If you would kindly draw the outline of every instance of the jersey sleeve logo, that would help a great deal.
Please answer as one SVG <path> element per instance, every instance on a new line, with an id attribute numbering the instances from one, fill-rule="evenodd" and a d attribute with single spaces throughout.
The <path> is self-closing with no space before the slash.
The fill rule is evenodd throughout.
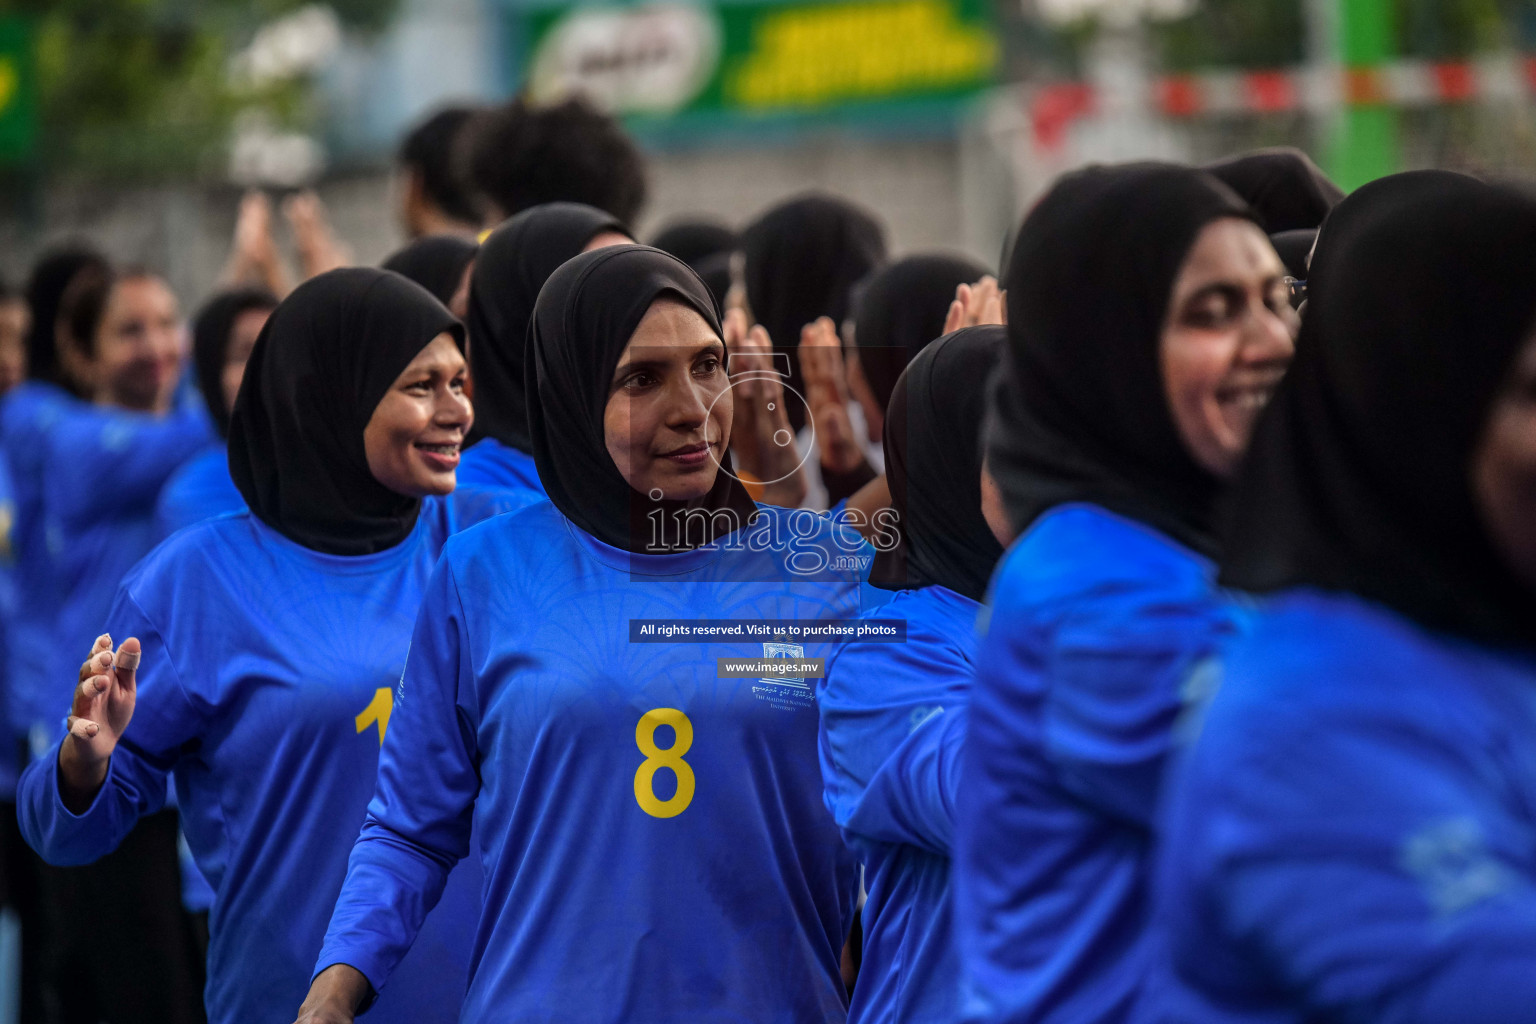
<path id="1" fill-rule="evenodd" d="M 1403 844 L 1400 863 L 1415 878 L 1428 902 L 1440 917 L 1449 917 L 1517 887 L 1518 879 L 1487 846 L 1480 824 L 1473 818 L 1455 817 L 1433 821 L 1408 837 Z"/>
<path id="2" fill-rule="evenodd" d="M 382 748 L 393 707 L 393 691 L 391 687 L 381 687 L 376 690 L 371 701 L 355 718 L 356 731 L 359 735 L 375 723 L 378 727 L 379 743 Z"/>

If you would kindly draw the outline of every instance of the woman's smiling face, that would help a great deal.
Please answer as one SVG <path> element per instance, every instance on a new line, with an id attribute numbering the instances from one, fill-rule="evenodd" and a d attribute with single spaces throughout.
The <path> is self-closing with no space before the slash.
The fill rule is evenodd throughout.
<path id="1" fill-rule="evenodd" d="M 653 302 L 620 356 L 611 381 L 604 417 L 605 448 L 632 489 L 652 497 L 686 501 L 703 496 L 713 487 L 730 434 L 733 410 L 722 340 L 699 313 L 681 301 L 665 296 Z"/>
<path id="2" fill-rule="evenodd" d="M 398 377 L 376 407 L 363 434 L 369 470 L 380 483 L 396 493 L 412 497 L 449 494 L 454 489 L 462 442 L 473 422 L 473 411 L 464 389 L 467 372 L 465 361 L 452 336 L 443 332 L 422 349 Z"/>
<path id="3" fill-rule="evenodd" d="M 1247 447 L 1256 420 L 1281 379 L 1293 355 L 1299 320 L 1290 306 L 1284 268 L 1267 237 L 1253 222 L 1225 217 L 1205 226 L 1186 256 L 1176 279 L 1161 342 L 1161 359 L 1166 399 L 1182 440 L 1197 463 L 1220 478 L 1230 477 Z"/>

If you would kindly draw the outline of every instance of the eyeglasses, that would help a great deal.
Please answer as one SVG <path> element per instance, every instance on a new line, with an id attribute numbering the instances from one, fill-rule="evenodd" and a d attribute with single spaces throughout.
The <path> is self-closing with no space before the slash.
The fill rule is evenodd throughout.
<path id="1" fill-rule="evenodd" d="M 1283 279 L 1288 291 L 1288 300 L 1293 309 L 1298 309 L 1307 299 L 1307 280 L 1286 275 Z"/>

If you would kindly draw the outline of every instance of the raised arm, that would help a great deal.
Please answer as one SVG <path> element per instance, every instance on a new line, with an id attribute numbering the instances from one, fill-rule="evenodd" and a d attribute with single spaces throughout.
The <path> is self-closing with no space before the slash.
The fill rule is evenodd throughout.
<path id="1" fill-rule="evenodd" d="M 201 719 L 185 695 L 159 631 L 141 611 L 126 587 L 120 589 L 108 621 L 122 633 L 132 632 L 114 654 L 110 635 L 99 636 L 79 674 L 65 733 L 50 753 L 27 768 L 17 789 L 18 819 L 26 841 L 48 862 L 62 866 L 90 863 L 115 849 L 141 816 L 158 811 L 164 804 L 168 776 L 181 745 L 201 731 Z"/>
<path id="2" fill-rule="evenodd" d="M 79 493 L 69 474 L 54 474 L 60 479 L 46 500 L 51 513 L 66 525 L 77 527 L 123 514 L 125 507 L 152 509 L 165 482 L 176 469 L 210 442 L 212 435 L 206 413 L 200 410 L 179 411 L 162 417 L 123 411 L 85 408 L 59 422 L 50 443 L 50 457 L 70 466 L 105 467 L 111 481 L 112 501 L 101 501 L 91 494 Z"/>
<path id="3" fill-rule="evenodd" d="M 820 701 L 822 713 L 820 745 L 826 803 L 840 826 L 849 833 L 876 842 L 913 845 L 949 857 L 953 833 L 961 747 L 964 737 L 972 667 L 956 648 L 938 638 L 915 631 L 904 644 L 850 643 L 831 661 Z"/>
<path id="4" fill-rule="evenodd" d="M 1124 585 L 1109 580 L 1093 600 L 1079 600 L 1056 627 L 1045 660 L 1043 719 L 1046 752 L 1063 787 L 1099 811 L 1147 828 L 1153 824 L 1166 763 L 1175 741 L 1174 729 L 1189 693 L 1200 689 L 1202 677 L 1219 670 L 1221 652 L 1240 629 L 1241 611 L 1202 587 L 1175 590 L 1151 589 L 1134 580 Z"/>

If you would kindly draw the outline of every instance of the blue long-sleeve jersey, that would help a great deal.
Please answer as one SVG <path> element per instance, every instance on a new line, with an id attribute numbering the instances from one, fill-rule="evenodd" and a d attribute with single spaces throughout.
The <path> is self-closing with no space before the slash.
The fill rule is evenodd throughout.
<path id="1" fill-rule="evenodd" d="M 519 506 L 531 505 L 546 500 L 546 495 L 531 455 L 491 437 L 484 437 L 463 451 L 457 473 L 459 485 L 486 490 L 499 491 L 517 499 Z"/>
<path id="2" fill-rule="evenodd" d="M 849 643 L 832 656 L 822 692 L 820 752 L 827 805 L 864 866 L 863 959 L 849 1020 L 858 1024 L 953 1022 L 959 1013 L 960 965 L 951 928 L 950 868 L 961 753 L 975 663 L 977 602 L 940 586 L 902 592 L 870 616 L 906 620 L 906 643 Z"/>
<path id="3" fill-rule="evenodd" d="M 217 439 L 174 471 L 162 488 L 156 502 L 154 536 L 158 542 L 178 530 L 209 518 L 243 509 L 246 504 L 229 474 L 227 448 L 223 441 Z M 181 851 L 182 903 L 191 912 L 204 912 L 210 910 L 214 897 L 213 889 L 200 874 L 184 842 Z"/>
<path id="4" fill-rule="evenodd" d="M 449 543 L 422 606 L 372 802 L 316 969 L 347 962 L 378 985 L 391 975 L 450 866 L 472 849 L 473 822 L 486 874 L 486 907 L 476 935 L 476 962 L 461 1020 L 473 1024 L 516 1020 L 556 1024 L 744 1022 L 784 1024 L 843 1021 L 847 1003 L 838 963 L 856 899 L 856 867 L 821 799 L 814 686 L 808 681 L 717 677 L 718 657 L 827 656 L 831 643 L 811 640 L 774 647 L 770 638 L 711 643 L 681 637 L 655 644 L 630 634 L 647 619 L 844 620 L 857 617 L 867 555 L 856 570 L 826 563 L 863 542 L 820 517 L 770 507 L 722 543 L 671 555 L 630 555 L 578 531 L 547 501 L 469 530 Z"/>
<path id="5" fill-rule="evenodd" d="M 388 550 L 357 558 L 322 554 L 293 543 L 245 511 L 215 518 L 179 531 L 133 569 L 96 632 L 109 631 L 116 642 L 136 635 L 143 645 L 135 714 L 110 762 L 107 780 L 87 812 L 75 816 L 60 802 L 56 766 L 58 746 L 24 773 L 17 801 L 24 836 L 46 860 L 64 865 L 90 862 L 114 848 L 139 818 L 163 805 L 168 777 L 174 777 L 184 833 L 199 868 L 214 888 L 206 999 L 211 1024 L 292 1021 L 301 1002 L 374 785 L 381 744 L 393 722 L 394 699 L 422 591 L 448 534 L 493 507 L 458 493 L 448 499 L 427 499 L 411 537 Z M 473 929 L 479 917 L 479 867 L 470 859 L 454 872 L 441 903 L 368 1020 L 404 1024 L 454 1021 L 465 989 Z M 68 706 L 67 694 L 53 710 L 56 732 Z"/>
<path id="6" fill-rule="evenodd" d="M 1157 937 L 1164 953 L 1149 993 L 1147 1019 L 1192 1024 L 1516 1024 L 1536 1015 L 1536 656 L 1493 651 L 1423 630 L 1399 615 L 1355 597 L 1303 590 L 1286 591 L 1267 603 L 1251 635 L 1234 645 L 1193 749 L 1173 777 L 1158 858 Z"/>
<path id="7" fill-rule="evenodd" d="M 17 607 L 15 541 L 16 505 L 15 489 L 4 447 L 0 445 L 0 644 L 9 649 Z M 0 801 L 8 803 L 14 800 L 18 772 L 17 749 L 11 728 L 6 727 L 11 700 L 8 673 L 0 673 Z"/>
<path id="8" fill-rule="evenodd" d="M 10 390 L 0 402 L 0 442 L 11 470 L 15 513 L 11 536 L 16 559 L 14 581 L 19 601 L 7 624 L 6 717 L 8 749 L 17 738 L 26 738 L 36 724 L 57 715 L 56 689 L 50 687 L 51 653 L 62 590 L 55 564 L 58 538 L 48 536 L 43 508 L 43 483 L 50 470 L 47 441 L 62 420 L 87 406 L 60 388 L 43 382 L 27 381 Z"/>
<path id="9" fill-rule="evenodd" d="M 163 539 L 178 530 L 211 517 L 244 509 L 245 503 L 229 472 L 227 446 L 221 441 L 215 441 L 176 470 L 161 489 L 155 508 L 155 531 L 157 539 Z"/>
<path id="10" fill-rule="evenodd" d="M 159 541 L 153 512 L 161 489 L 171 474 L 207 444 L 212 434 L 206 411 L 195 407 L 160 417 L 97 405 L 80 405 L 59 421 L 45 439 L 49 469 L 43 481 L 43 511 L 62 595 L 53 629 L 43 691 L 32 698 L 51 722 L 61 706 L 66 707 L 81 663 L 101 628 L 124 576 Z M 100 482 L 100 488 L 81 487 L 81 473 Z"/>
<path id="11" fill-rule="evenodd" d="M 1091 505 L 1075 504 L 1052 509 L 1015 543 L 994 577 L 965 746 L 957 848 L 956 925 L 966 974 L 964 1020 L 1066 1024 L 1130 1021 L 1148 966 L 1148 890 L 1154 819 L 1164 771 L 1186 692 L 1209 674 L 1223 648 L 1242 628 L 1248 612 L 1216 587 L 1214 565 L 1156 531 Z"/>

